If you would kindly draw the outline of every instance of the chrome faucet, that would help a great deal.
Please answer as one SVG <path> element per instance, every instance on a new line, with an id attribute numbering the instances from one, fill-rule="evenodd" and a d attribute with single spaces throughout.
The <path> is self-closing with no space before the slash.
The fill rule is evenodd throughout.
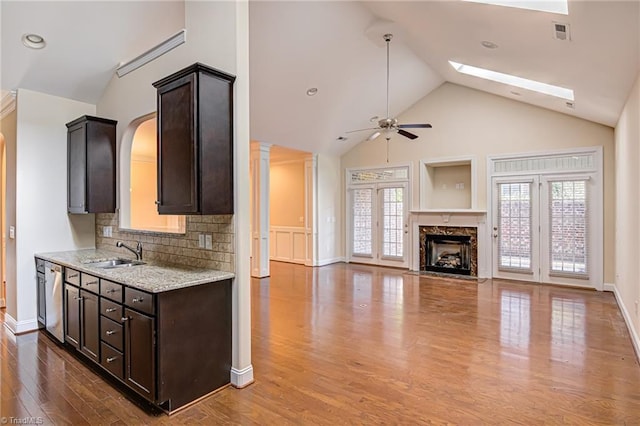
<path id="1" fill-rule="evenodd" d="M 142 259 L 142 243 L 138 240 L 136 248 L 135 250 L 132 248 L 128 246 L 121 241 L 117 241 L 116 243 L 116 247 L 123 247 L 136 255 L 136 260 L 141 261 Z"/>

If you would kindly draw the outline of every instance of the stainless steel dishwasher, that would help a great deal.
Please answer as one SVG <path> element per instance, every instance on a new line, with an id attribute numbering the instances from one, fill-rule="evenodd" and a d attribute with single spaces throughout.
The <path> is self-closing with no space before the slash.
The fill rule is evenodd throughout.
<path id="1" fill-rule="evenodd" d="M 63 284 L 62 267 L 47 261 L 45 264 L 45 288 L 46 310 L 46 329 L 61 342 L 64 341 L 63 318 Z"/>

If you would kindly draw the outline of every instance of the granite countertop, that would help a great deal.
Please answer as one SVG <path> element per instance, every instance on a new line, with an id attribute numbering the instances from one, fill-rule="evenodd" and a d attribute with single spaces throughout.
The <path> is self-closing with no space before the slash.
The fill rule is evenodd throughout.
<path id="1" fill-rule="evenodd" d="M 78 270 L 92 275 L 140 289 L 152 293 L 156 293 L 229 279 L 234 277 L 234 273 L 172 264 L 163 264 L 151 261 L 145 261 L 146 264 L 128 267 L 102 268 L 90 265 L 95 262 L 120 258 L 131 258 L 112 252 L 99 249 L 82 250 L 44 253 L 36 253 L 36 257 Z"/>

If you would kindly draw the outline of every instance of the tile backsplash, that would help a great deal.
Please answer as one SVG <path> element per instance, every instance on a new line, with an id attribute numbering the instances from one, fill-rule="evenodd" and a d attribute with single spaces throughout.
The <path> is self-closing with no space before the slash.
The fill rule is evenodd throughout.
<path id="1" fill-rule="evenodd" d="M 134 248 L 138 240 L 143 244 L 143 259 L 205 268 L 231 272 L 235 272 L 234 234 L 234 215 L 196 216 L 186 216 L 186 234 L 174 234 L 140 231 L 120 230 L 118 224 L 118 215 L 110 213 L 96 214 L 96 248 L 108 250 L 130 258 L 131 253 L 126 249 L 116 247 L 116 242 L 120 241 Z M 199 248 L 199 234 L 211 235 L 212 244 L 211 249 Z M 105 226 L 112 226 L 112 237 L 103 237 L 103 230 Z"/>

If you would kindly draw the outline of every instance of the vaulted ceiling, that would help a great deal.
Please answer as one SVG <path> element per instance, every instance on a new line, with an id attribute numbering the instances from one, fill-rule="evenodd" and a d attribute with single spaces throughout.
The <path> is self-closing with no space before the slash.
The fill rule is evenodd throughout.
<path id="1" fill-rule="evenodd" d="M 640 9 L 638 1 L 570 1 L 568 16 L 454 0 L 410 2 L 392 1 L 352 2 L 276 2 L 258 1 L 250 2 L 251 139 L 306 151 L 339 155 L 368 136 L 368 132 L 346 134 L 348 130 L 370 127 L 372 116 L 386 117 L 386 52 L 382 35 L 391 31 L 390 114 L 396 116 L 446 81 L 474 88 L 611 126 L 615 124 L 640 67 Z M 8 91 L 19 87 L 97 104 L 117 65 L 140 54 L 185 27 L 184 3 L 177 1 L 102 2 L 30 2 L 2 0 L 1 5 L 1 88 Z M 460 74 L 447 63 L 451 60 L 574 89 L 575 107 L 568 109 L 564 100 Z M 47 39 L 47 48 L 38 51 L 24 48 L 20 39 L 24 33 L 39 33 Z M 552 22 L 570 24 L 571 41 L 559 41 L 552 38 Z M 496 50 L 482 47 L 482 40 L 497 44 Z M 305 93 L 312 86 L 319 90 L 313 97 Z M 338 136 L 349 136 L 346 142 L 335 141 Z"/>

